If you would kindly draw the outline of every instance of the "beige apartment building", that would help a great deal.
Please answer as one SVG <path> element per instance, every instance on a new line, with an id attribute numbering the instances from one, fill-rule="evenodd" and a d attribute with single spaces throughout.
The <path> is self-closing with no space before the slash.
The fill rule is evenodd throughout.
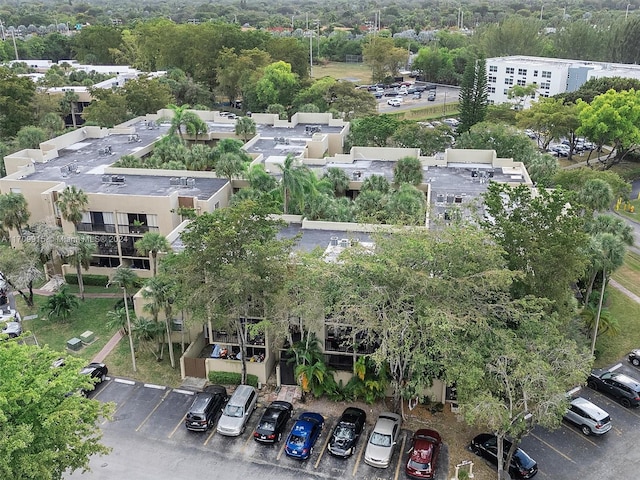
<path id="1" fill-rule="evenodd" d="M 89 205 L 78 230 L 94 237 L 98 248 L 89 272 L 108 275 L 120 265 L 136 268 L 141 276 L 149 276 L 149 258 L 139 256 L 132 245 L 147 231 L 157 232 L 167 237 L 175 251 L 181 248 L 180 233 L 187 224 L 177 213 L 178 207 L 191 207 L 199 214 L 227 206 L 234 190 L 246 185 L 246 181 L 221 179 L 211 172 L 175 171 L 115 168 L 111 165 L 123 155 L 143 156 L 152 152 L 155 144 L 169 130 L 172 111 L 161 111 L 156 114 L 134 119 L 114 128 L 84 127 L 41 144 L 39 149 L 21 151 L 4 158 L 8 175 L 0 180 L 0 193 L 19 192 L 26 197 L 33 221 L 47 221 L 58 224 L 69 234 L 76 228 L 62 219 L 56 205 L 59 192 L 73 184 L 87 193 Z M 418 149 L 355 147 L 344 154 L 344 140 L 349 131 L 349 124 L 325 114 L 298 113 L 289 121 L 278 120 L 277 115 L 253 114 L 258 133 L 243 146 L 255 164 L 263 164 L 268 172 L 278 176 L 279 166 L 289 154 L 319 175 L 331 167 L 343 168 L 351 179 L 348 195 L 355 198 L 365 178 L 380 174 L 392 180 L 395 161 L 406 156 L 417 156 L 422 163 L 424 181 L 421 186 L 429 205 L 425 221 L 425 229 L 434 221 L 445 223 L 459 218 L 472 219 L 482 207 L 480 197 L 491 181 L 532 185 L 524 165 L 509 159 L 498 158 L 495 151 L 450 149 L 432 157 L 422 156 Z M 207 376 L 211 370 L 240 372 L 241 361 L 209 358 L 212 344 L 224 345 L 230 352 L 239 347 L 236 332 L 221 331 L 209 322 L 185 332 L 177 327 L 172 340 L 177 343 L 185 339 L 189 346 L 180 363 L 182 376 Z M 285 216 L 288 226 L 282 234 L 288 236 L 303 234 L 297 248 L 309 251 L 321 246 L 329 260 L 354 243 L 371 242 L 369 233 L 380 230 L 381 225 L 311 221 L 298 216 Z M 326 320 L 316 335 L 321 340 L 327 362 L 338 370 L 336 376 L 346 382 L 351 377 L 353 365 L 358 356 L 369 353 L 375 346 L 353 336 L 349 327 Z M 248 338 L 247 357 L 261 360 L 247 363 L 248 372 L 255 375 L 263 384 L 275 371 L 278 382 L 295 383 L 291 366 L 286 364 L 268 333 Z M 222 138 L 235 138 L 235 118 L 216 112 L 196 111 L 209 127 L 208 134 L 198 136 L 200 141 L 211 143 Z M 443 400 L 446 396 L 445 385 L 435 382 L 430 398 Z M 139 292 L 135 297 L 135 311 L 143 316 L 144 300 Z M 245 320 L 246 325 L 262 320 L 259 311 Z M 66 265 L 65 272 L 76 273 Z"/>

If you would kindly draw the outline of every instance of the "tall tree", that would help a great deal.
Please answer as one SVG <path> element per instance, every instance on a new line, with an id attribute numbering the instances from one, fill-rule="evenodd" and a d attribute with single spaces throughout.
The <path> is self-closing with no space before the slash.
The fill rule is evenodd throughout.
<path id="1" fill-rule="evenodd" d="M 413 185 L 418 185 L 423 182 L 423 174 L 422 165 L 419 159 L 415 157 L 403 157 L 396 162 L 394 166 L 394 184 L 399 185 L 406 183 Z"/>
<path id="2" fill-rule="evenodd" d="M 147 255 L 151 254 L 152 260 L 152 275 L 155 277 L 157 273 L 158 252 L 170 252 L 171 247 L 166 237 L 156 232 L 148 232 L 143 235 L 143 237 L 135 242 L 135 249 L 142 255 Z"/>
<path id="3" fill-rule="evenodd" d="M 85 271 L 89 269 L 91 260 L 96 251 L 96 244 L 92 236 L 78 234 L 72 239 L 72 243 L 74 252 L 70 260 L 71 265 L 75 266 L 76 270 L 81 298 L 83 301 L 85 298 L 85 292 L 82 272 L 83 268 Z"/>
<path id="4" fill-rule="evenodd" d="M 73 186 L 67 186 L 58 197 L 58 207 L 62 218 L 73 223 L 76 230 L 88 206 L 88 197 L 84 191 Z M 91 248 L 89 237 L 83 236 L 78 238 L 78 242 L 74 247 L 75 250 L 73 263 L 76 267 L 79 288 L 82 300 L 84 300 L 84 285 L 82 273 L 82 268 L 88 269 L 91 256 L 95 250 L 95 245 Z"/>
<path id="5" fill-rule="evenodd" d="M 25 197 L 20 193 L 10 192 L 6 194 L 0 194 L 0 221 L 4 228 L 17 230 L 19 236 L 22 237 L 23 233 L 22 227 L 27 224 L 30 215 Z"/>
<path id="6" fill-rule="evenodd" d="M 102 434 L 97 422 L 101 419 L 109 417 L 113 410 L 112 405 L 68 393 L 91 388 L 92 379 L 87 375 L 77 375 L 84 362 L 71 356 L 65 358 L 65 365 L 56 369 L 50 366 L 61 355 L 47 346 L 36 346 L 13 342 L 0 342 L 0 392 L 1 403 L 0 416 L 3 433 L 0 443 L 0 457 L 6 459 L 0 463 L 0 478 L 60 480 L 66 473 L 81 469 L 88 469 L 90 456 L 108 454 L 110 449 L 100 443 Z"/>
<path id="7" fill-rule="evenodd" d="M 401 68 L 406 64 L 408 54 L 407 50 L 395 46 L 392 38 L 385 38 L 381 36 L 371 36 L 362 48 L 363 60 L 371 69 L 373 82 L 382 82 L 396 76 Z"/>
<path id="8" fill-rule="evenodd" d="M 173 319 L 172 313 L 173 303 L 175 302 L 176 290 L 176 285 L 174 281 L 166 275 L 162 275 L 152 277 L 146 281 L 142 290 L 142 297 L 150 301 L 149 308 L 154 317 L 154 321 L 158 323 L 159 313 L 162 311 L 165 317 L 163 326 L 165 331 L 169 354 L 171 367 L 175 368 L 173 345 L 171 338 L 171 323 Z M 159 359 L 162 361 L 164 348 L 161 344 Z"/>
<path id="9" fill-rule="evenodd" d="M 8 246 L 0 247 L 0 278 L 17 291 L 29 307 L 34 307 L 33 290 L 33 282 L 44 277 L 43 271 L 40 267 L 39 257 L 35 250 L 30 244 L 26 244 L 23 248 L 15 249 Z M 28 293 L 23 292 L 28 288 Z"/>
<path id="10" fill-rule="evenodd" d="M 312 172 L 305 165 L 297 165 L 295 157 L 289 153 L 285 159 L 282 165 L 277 164 L 281 171 L 282 176 L 280 184 L 282 190 L 284 214 L 288 214 L 291 202 L 297 205 L 300 210 L 304 207 L 305 195 L 314 190 Z"/>
<path id="11" fill-rule="evenodd" d="M 613 164 L 622 160 L 631 152 L 636 150 L 640 144 L 640 91 L 633 90 L 618 92 L 610 90 L 603 94 L 598 96 L 589 104 L 581 100 L 577 102 L 578 113 L 581 124 L 577 130 L 578 134 L 583 135 L 598 145 L 598 151 L 605 145 L 611 145 L 612 149 L 604 160 L 605 168 L 610 168 Z"/>
<path id="12" fill-rule="evenodd" d="M 255 136 L 256 132 L 256 125 L 255 121 L 251 117 L 244 116 L 237 119 L 235 127 L 235 134 L 242 138 L 245 143 L 251 138 Z"/>
<path id="13" fill-rule="evenodd" d="M 125 308 L 125 312 L 127 320 L 127 326 L 132 363 L 132 368 L 135 373 L 137 370 L 135 352 L 133 341 L 131 321 L 129 311 L 129 295 L 133 290 L 138 282 L 138 278 L 135 272 L 129 268 L 120 266 L 116 269 L 107 285 L 108 286 L 112 284 L 117 286 L 123 290 L 123 297 Z"/>
<path id="14" fill-rule="evenodd" d="M 198 216 L 183 234 L 185 249 L 179 256 L 179 267 L 177 271 L 181 292 L 195 317 L 223 328 L 232 328 L 237 334 L 242 360 L 242 383 L 246 383 L 246 346 L 247 334 L 251 327 L 247 322 L 247 318 L 264 318 L 269 305 L 284 282 L 292 246 L 292 240 L 278 240 L 276 236 L 282 224 L 271 218 L 269 211 L 253 202 L 245 202 L 237 205 Z"/>
<path id="15" fill-rule="evenodd" d="M 533 102 L 530 108 L 518 112 L 516 117 L 518 126 L 531 129 L 535 131 L 537 136 L 539 146 L 545 151 L 553 139 L 568 138 L 571 143 L 572 149 L 572 154 L 575 146 L 575 131 L 580 125 L 575 104 L 566 102 L 559 98 L 540 98 L 537 102 Z"/>
<path id="16" fill-rule="evenodd" d="M 511 158 L 517 162 L 523 162 L 527 167 L 531 161 L 539 156 L 538 150 L 534 143 L 520 132 L 518 132 L 515 128 L 500 124 L 493 124 L 486 122 L 482 122 L 475 125 L 468 131 L 459 136 L 456 142 L 456 148 L 465 149 L 476 149 L 495 150 L 498 158 Z"/>
<path id="17" fill-rule="evenodd" d="M 5 67 L 0 67 L 0 136 L 7 138 L 13 137 L 22 127 L 34 124 L 34 114 L 30 102 L 36 91 L 36 85 L 30 78 L 17 75 Z"/>
<path id="18" fill-rule="evenodd" d="M 526 184 L 513 187 L 505 184 L 491 183 L 484 197 L 486 213 L 482 226 L 501 245 L 505 252 L 505 258 L 510 270 L 522 272 L 522 276 L 514 282 L 514 294 L 518 297 L 530 294 L 551 300 L 553 309 L 559 311 L 565 321 L 572 312 L 572 283 L 582 275 L 586 266 L 586 259 L 583 252 L 575 246 L 587 244 L 587 237 L 583 230 L 583 218 L 575 208 L 567 207 L 572 204 L 572 196 L 561 190 L 540 190 L 536 196 Z"/>
<path id="19" fill-rule="evenodd" d="M 487 76 L 486 69 L 486 59 L 480 58 L 475 61 L 469 61 L 466 65 L 462 80 L 460 95 L 460 123 L 456 130 L 461 133 L 469 130 L 472 126 L 485 120 L 488 106 Z"/>

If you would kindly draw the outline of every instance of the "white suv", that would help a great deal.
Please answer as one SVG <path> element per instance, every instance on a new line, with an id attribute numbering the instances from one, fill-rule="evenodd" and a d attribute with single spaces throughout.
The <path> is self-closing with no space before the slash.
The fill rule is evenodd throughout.
<path id="1" fill-rule="evenodd" d="M 394 107 L 400 107 L 402 103 L 402 102 L 400 99 L 396 98 L 392 98 L 388 100 L 387 99 L 387 104 Z"/>
<path id="2" fill-rule="evenodd" d="M 589 434 L 601 435 L 609 431 L 612 427 L 609 414 L 593 403 L 581 397 L 577 397 L 572 400 L 569 408 L 565 414 L 564 419 L 579 426 L 584 435 L 591 435 Z"/>

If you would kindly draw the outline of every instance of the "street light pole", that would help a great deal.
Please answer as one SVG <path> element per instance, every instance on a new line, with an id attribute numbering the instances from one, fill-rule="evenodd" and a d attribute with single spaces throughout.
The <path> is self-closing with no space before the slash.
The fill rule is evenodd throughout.
<path id="1" fill-rule="evenodd" d="M 630 9 L 631 4 L 628 4 L 626 8 L 625 20 L 627 20 L 629 12 L 629 7 Z"/>
<path id="2" fill-rule="evenodd" d="M 131 353 L 132 361 L 132 367 L 134 372 L 137 372 L 137 368 L 136 364 L 135 353 L 132 336 L 131 324 L 128 305 L 127 292 L 125 287 L 123 287 L 123 293 L 127 323 L 129 341 Z"/>
<path id="3" fill-rule="evenodd" d="M 540 12 L 540 21 L 542 21 L 543 15 L 544 4 L 542 4 Z"/>

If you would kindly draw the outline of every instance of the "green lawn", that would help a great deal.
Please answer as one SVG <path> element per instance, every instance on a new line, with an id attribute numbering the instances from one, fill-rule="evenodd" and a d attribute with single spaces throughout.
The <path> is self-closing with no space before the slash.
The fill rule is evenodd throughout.
<path id="1" fill-rule="evenodd" d="M 130 349 L 128 338 L 124 337 L 117 346 L 105 360 L 111 374 L 127 378 L 131 378 L 153 384 L 177 387 L 181 385 L 181 377 L 180 373 L 179 360 L 181 353 L 180 345 L 174 345 L 174 353 L 176 365 L 176 369 L 171 369 L 168 353 L 165 347 L 164 358 L 162 361 L 158 361 L 152 353 L 146 349 L 136 349 L 136 356 L 137 372 L 133 373 Z"/>
<path id="2" fill-rule="evenodd" d="M 600 353 L 595 362 L 595 367 L 603 367 L 619 362 L 631 350 L 640 347 L 640 305 L 629 298 L 614 288 L 608 288 L 609 309 L 614 318 L 618 320 L 621 334 L 614 336 L 610 336 L 604 335 L 598 338 L 596 348 Z"/>
<path id="3" fill-rule="evenodd" d="M 102 286 L 85 285 L 84 289 L 86 293 L 102 293 L 121 294 L 122 290 L 115 286 L 111 286 L 110 288 L 106 288 Z M 67 284 L 67 288 L 69 292 L 75 293 L 79 293 L 79 285 Z"/>
<path id="4" fill-rule="evenodd" d="M 340 80 L 342 79 L 350 81 L 358 85 L 367 84 L 371 84 L 371 68 L 361 63 L 353 63 L 327 62 L 326 64 L 316 65 L 313 66 L 312 78 L 318 79 L 327 76 Z"/>
<path id="5" fill-rule="evenodd" d="M 47 318 L 47 314 L 39 309 L 46 302 L 46 297 L 35 295 L 35 308 L 27 308 L 22 299 L 17 300 L 18 309 L 23 317 L 36 314 L 39 318 L 24 321 L 25 329 L 35 334 L 39 344 L 47 344 L 52 348 L 62 352 L 66 350 L 66 341 L 81 334 L 85 331 L 89 330 L 94 332 L 96 336 L 96 341 L 74 354 L 79 357 L 89 360 L 102 348 L 115 332 L 106 328 L 106 312 L 113 308 L 117 299 L 89 299 L 80 302 L 80 306 L 72 313 L 68 321 L 64 322 Z"/>
<path id="6" fill-rule="evenodd" d="M 640 296 L 640 256 L 632 252 L 627 252 L 624 264 L 613 274 L 612 278 L 632 292 Z"/>

